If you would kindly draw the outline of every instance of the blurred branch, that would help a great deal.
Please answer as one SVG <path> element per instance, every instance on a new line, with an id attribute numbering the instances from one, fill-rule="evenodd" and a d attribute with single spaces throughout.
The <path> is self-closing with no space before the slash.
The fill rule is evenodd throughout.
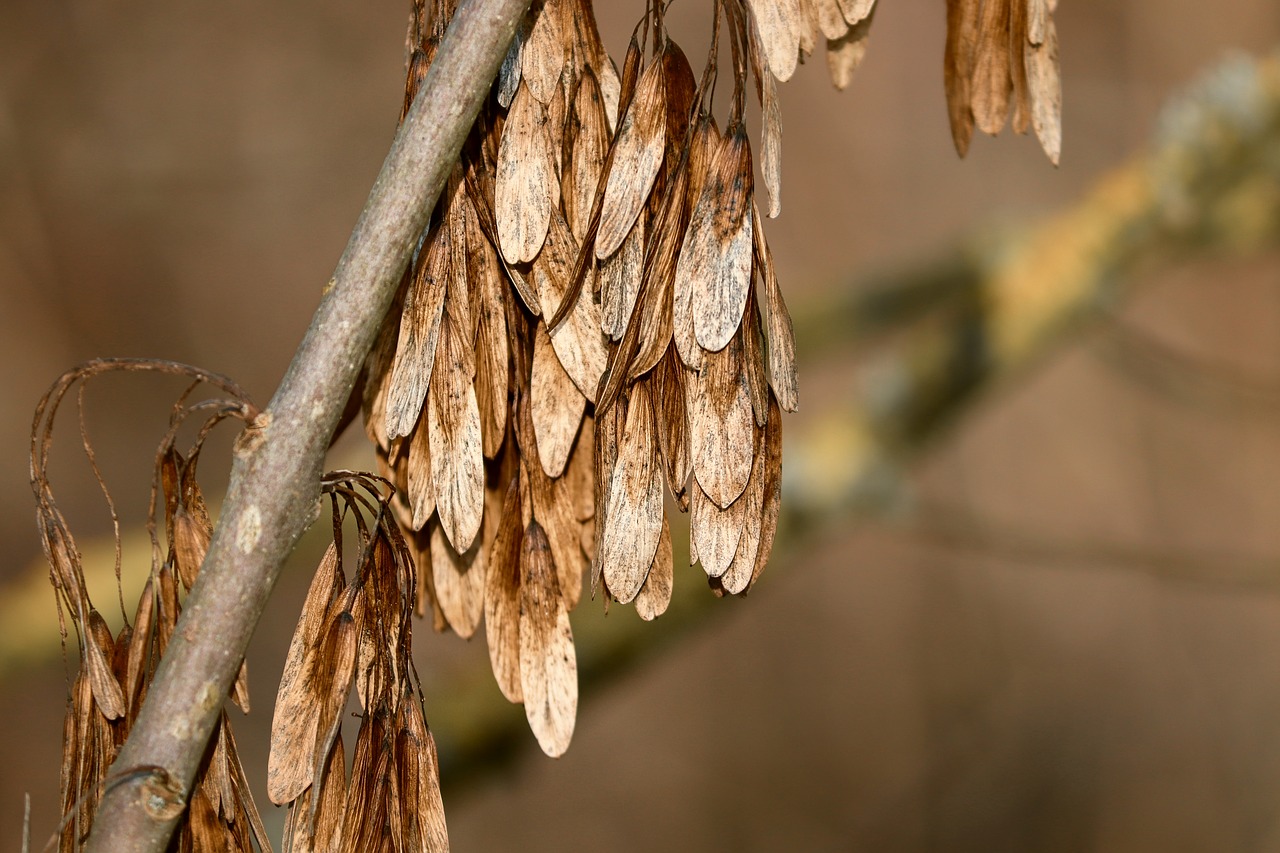
<path id="1" fill-rule="evenodd" d="M 308 331 L 269 407 L 238 439 L 230 487 L 205 560 L 132 732 L 114 762 L 88 842 L 89 851 L 163 851 L 186 802 L 200 759 L 282 563 L 317 512 L 321 466 L 332 435 L 411 253 L 493 80 L 529 0 L 471 0 L 457 11 L 418 95 L 403 122 Z"/>

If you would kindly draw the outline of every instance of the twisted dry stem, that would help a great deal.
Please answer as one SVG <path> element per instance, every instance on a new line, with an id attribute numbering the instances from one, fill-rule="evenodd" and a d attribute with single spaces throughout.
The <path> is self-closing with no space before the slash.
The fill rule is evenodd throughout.
<path id="1" fill-rule="evenodd" d="M 281 565 L 318 510 L 323 456 L 403 271 L 530 0 L 465 0 L 452 22 L 420 92 L 399 131 L 310 326 L 272 402 L 237 442 L 229 492 L 206 558 L 133 731 L 113 765 L 112 775 L 122 780 L 105 793 L 88 842 L 88 851 L 163 851 L 182 811 L 155 795 L 154 778 L 165 778 L 185 803 L 204 750 Z M 140 775 L 130 771 L 144 767 L 155 771 Z"/>

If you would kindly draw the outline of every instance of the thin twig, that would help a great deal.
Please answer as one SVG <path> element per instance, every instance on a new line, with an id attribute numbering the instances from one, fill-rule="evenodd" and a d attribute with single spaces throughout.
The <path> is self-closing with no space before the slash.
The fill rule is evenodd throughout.
<path id="1" fill-rule="evenodd" d="M 420 91 L 395 140 L 308 331 L 269 407 L 237 441 L 231 485 L 206 558 L 135 726 L 113 767 L 161 767 L 182 794 L 189 791 L 204 749 L 284 559 L 317 513 L 323 456 L 412 251 L 484 99 L 530 0 L 469 0 L 460 6 Z M 164 851 L 179 816 L 170 808 L 153 808 L 143 780 L 130 780 L 105 793 L 88 842 L 89 851 Z"/>

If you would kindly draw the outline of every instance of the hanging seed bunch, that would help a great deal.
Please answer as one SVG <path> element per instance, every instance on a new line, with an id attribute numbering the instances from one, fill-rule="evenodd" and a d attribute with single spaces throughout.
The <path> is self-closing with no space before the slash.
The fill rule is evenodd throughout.
<path id="1" fill-rule="evenodd" d="M 173 634 L 185 595 L 193 585 L 211 538 L 212 524 L 195 474 L 201 450 L 210 431 L 224 419 L 252 423 L 258 412 L 243 391 L 228 379 L 194 368 L 167 362 L 108 360 L 92 362 L 63 376 L 39 402 L 32 434 L 31 481 L 37 504 L 37 521 L 55 590 L 64 650 L 72 624 L 81 666 L 70 687 L 64 729 L 60 783 L 63 820 L 57 838 L 58 850 L 68 853 L 82 849 L 105 786 L 110 765 L 131 730 L 159 662 Z M 195 383 L 174 404 L 168 429 L 157 452 L 148 520 L 152 549 L 151 573 L 130 620 L 120 592 L 122 627 L 114 636 L 88 593 L 81 557 L 66 521 L 57 507 L 48 475 L 55 417 L 68 394 L 75 388 L 83 448 L 93 473 L 101 487 L 115 526 L 116 579 L 119 588 L 122 554 L 116 505 L 103 479 L 86 427 L 83 400 L 88 381 L 98 375 L 121 371 L 154 371 L 188 377 Z M 200 768 L 177 837 L 180 851 L 271 850 L 239 759 L 229 717 L 224 713 Z M 230 697 L 243 712 L 250 710 L 246 671 L 243 661 Z M 190 404 L 187 398 L 200 384 L 210 385 L 226 396 Z M 175 446 L 180 429 L 198 423 L 195 440 L 184 455 Z"/>
<path id="2" fill-rule="evenodd" d="M 313 577 L 287 656 L 274 710 L 268 765 L 267 793 L 274 803 L 290 806 L 285 831 L 286 851 L 360 851 L 386 849 L 446 852 L 448 845 L 434 740 L 424 718 L 420 689 L 411 659 L 411 615 L 420 592 L 413 557 L 390 513 L 382 481 L 370 475 L 340 472 L 326 476 L 323 486 L 332 506 L 333 540 Z M 348 779 L 341 725 L 353 683 L 361 710 Z M 358 558 L 350 581 L 343 566 L 343 524 L 349 517 L 356 521 Z"/>
<path id="3" fill-rule="evenodd" d="M 383 474 L 398 489 L 390 504 L 417 562 L 436 627 L 470 638 L 484 621 L 495 678 L 507 699 L 524 703 L 531 729 L 547 754 L 560 755 L 571 739 L 577 702 L 576 665 L 568 613 L 578 604 L 589 566 L 592 595 L 634 606 L 645 620 L 663 613 L 672 595 L 674 565 L 668 505 L 690 514 L 690 553 L 717 595 L 747 592 L 767 562 L 778 520 L 781 485 L 781 413 L 798 407 L 793 332 L 763 225 L 781 209 L 781 116 L 777 88 L 825 38 L 831 79 L 843 89 L 865 54 L 875 0 L 716 0 L 710 4 L 713 37 L 700 75 L 664 26 L 665 3 L 648 3 L 618 70 L 602 45 L 590 0 L 534 0 L 408 268 L 400 292 L 366 367 L 363 416 Z M 952 0 L 948 46 L 948 88 L 956 115 L 958 73 L 963 70 L 963 112 L 994 133 L 993 91 L 1001 85 L 1011 93 L 1017 129 L 1032 117 L 1047 128 L 1057 103 L 1044 82 L 1057 57 L 1046 0 Z M 417 0 L 411 15 L 405 109 L 411 104 L 454 9 L 451 0 Z M 724 112 L 713 110 L 723 44 L 732 76 Z M 751 90 L 760 105 L 760 145 L 754 150 L 744 115 Z M 1003 78 L 992 72 L 997 42 L 1003 46 Z"/>
<path id="4" fill-rule="evenodd" d="M 1012 127 L 1021 135 L 1033 128 L 1049 161 L 1058 165 L 1061 147 L 1061 89 L 1057 34 L 1053 16 L 1058 0 L 947 0 L 947 35 L 944 68 L 952 136 L 959 155 L 966 155 L 975 125 L 986 133 L 997 135 L 1012 115 Z"/>

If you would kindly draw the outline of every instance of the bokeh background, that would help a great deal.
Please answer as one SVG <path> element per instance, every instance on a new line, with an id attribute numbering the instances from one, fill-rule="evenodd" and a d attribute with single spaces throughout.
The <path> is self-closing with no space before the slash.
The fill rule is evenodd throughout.
<path id="1" fill-rule="evenodd" d="M 1238 50 L 1259 57 L 1280 46 L 1280 7 L 1274 1 L 1076 0 L 1058 8 L 1065 88 L 1063 165 L 1055 171 L 1027 137 L 978 138 L 964 163 L 951 150 L 941 83 L 942 2 L 891 0 L 878 12 L 866 61 L 848 92 L 834 93 L 819 59 L 781 89 L 785 131 L 783 213 L 768 232 L 800 335 L 802 412 L 787 419 L 787 499 L 803 515 L 784 526 L 770 571 L 748 599 L 698 603 L 637 633 L 634 612 L 586 603 L 575 616 L 580 651 L 598 675 L 585 683 L 574 745 L 563 760 L 544 759 L 489 680 L 484 643 L 418 633 L 429 718 L 441 743 L 448 819 L 454 850 L 1266 851 L 1280 849 L 1280 248 L 1276 231 L 1183 246 L 1166 241 L 1110 277 L 1100 305 L 1056 329 L 1029 357 L 975 371 L 954 351 L 966 380 L 938 399 L 911 383 L 912 368 L 983 300 L 957 308 L 938 287 L 866 332 L 857 306 L 928 281 L 966 280 L 966 258 L 998 256 L 1146 151 L 1171 96 Z M 260 402 L 268 399 L 304 329 L 389 144 L 402 95 L 404 2 L 205 3 L 4 0 L 0 12 L 0 638 L 0 846 L 19 847 L 26 792 L 36 849 L 53 829 L 65 678 L 52 595 L 43 581 L 26 472 L 31 412 L 41 393 L 63 369 L 97 355 L 159 356 L 231 374 Z M 149 464 L 172 388 L 129 377 L 96 385 L 87 400 L 92 433 L 127 528 L 143 518 Z M 250 654 L 256 710 L 235 724 L 251 778 L 262 779 L 273 687 L 315 552 L 311 542 L 292 564 Z M 89 555 L 98 558 L 110 524 L 66 422 L 57 491 Z M 638 4 L 598 2 L 606 43 L 620 57 Z M 671 31 L 704 41 L 707 3 L 681 0 L 672 7 Z M 356 435 L 335 449 L 342 465 L 373 465 Z M 700 571 L 677 571 L 677 585 L 694 593 Z M 212 449 L 201 470 L 217 485 Z M 876 418 L 906 405 L 911 419 Z"/>

